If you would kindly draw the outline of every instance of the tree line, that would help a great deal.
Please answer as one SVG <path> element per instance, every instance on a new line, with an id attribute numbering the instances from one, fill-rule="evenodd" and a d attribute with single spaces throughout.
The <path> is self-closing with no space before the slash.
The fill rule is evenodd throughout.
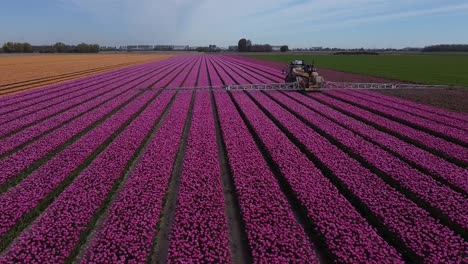
<path id="1" fill-rule="evenodd" d="M 251 40 L 250 40 L 243 38 L 239 40 L 238 45 L 238 51 L 241 52 L 272 52 L 273 50 L 272 46 L 268 44 L 252 44 Z M 287 45 L 283 45 L 280 49 L 281 52 L 287 52 L 289 49 Z"/>
<path id="2" fill-rule="evenodd" d="M 97 44 L 91 44 L 83 43 L 76 45 L 68 45 L 64 43 L 60 42 L 53 45 L 46 45 L 34 46 L 27 42 L 23 43 L 17 42 L 8 42 L 3 44 L 2 49 L 0 49 L 0 52 L 9 53 L 98 53 L 100 50 L 100 46 Z"/>
<path id="3" fill-rule="evenodd" d="M 435 45 L 427 46 L 421 51 L 426 52 L 468 52 L 468 44 L 439 44 L 441 45 Z"/>

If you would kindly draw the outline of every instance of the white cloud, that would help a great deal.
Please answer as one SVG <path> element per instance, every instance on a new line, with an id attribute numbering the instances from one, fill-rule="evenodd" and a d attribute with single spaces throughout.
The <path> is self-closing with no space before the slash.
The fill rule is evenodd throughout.
<path id="1" fill-rule="evenodd" d="M 404 19 L 430 16 L 436 14 L 449 14 L 453 12 L 466 12 L 468 8 L 466 1 L 458 0 L 447 1 L 437 0 L 395 0 L 391 1 L 381 0 L 240 0 L 234 1 L 216 0 L 65 0 L 59 0 L 64 3 L 80 9 L 103 21 L 110 20 L 118 27 L 120 22 L 128 30 L 127 35 L 137 43 L 174 43 L 200 45 L 211 43 L 226 46 L 230 44 L 235 44 L 240 37 L 247 37 L 259 43 L 266 42 L 274 44 L 282 44 L 287 37 L 290 45 L 307 43 L 307 38 L 315 38 L 319 32 L 329 30 Z M 296 40 L 291 40 L 291 36 L 296 36 Z"/>

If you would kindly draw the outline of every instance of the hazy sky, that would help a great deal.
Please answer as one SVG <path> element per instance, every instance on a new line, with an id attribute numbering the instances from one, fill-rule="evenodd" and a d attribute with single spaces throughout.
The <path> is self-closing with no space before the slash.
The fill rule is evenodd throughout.
<path id="1" fill-rule="evenodd" d="M 0 42 L 13 41 L 26 41 L 36 44 L 47 44 L 59 41 L 68 43 L 89 42 L 104 45 L 151 44 L 178 44 L 201 45 L 215 44 L 219 46 L 237 45 L 237 41 L 242 37 L 250 38 L 254 43 L 287 44 L 291 47 L 301 47 L 324 46 L 348 48 L 354 47 L 379 48 L 398 48 L 443 43 L 468 43 L 468 0 L 271 0 L 239 0 L 235 1 L 219 0 L 10 0 L 0 0 Z"/>

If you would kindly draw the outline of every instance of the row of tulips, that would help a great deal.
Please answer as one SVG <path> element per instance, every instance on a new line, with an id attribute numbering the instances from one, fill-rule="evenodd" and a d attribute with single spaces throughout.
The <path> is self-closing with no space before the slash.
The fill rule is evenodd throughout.
<path id="1" fill-rule="evenodd" d="M 275 178 L 261 154 L 242 119 L 227 93 L 215 92 L 216 104 L 219 114 L 220 124 L 235 187 L 251 251 L 254 262 L 261 263 L 282 263 L 289 262 L 318 263 L 318 259 L 302 227 L 296 222 L 294 215 Z"/>
<path id="2" fill-rule="evenodd" d="M 102 86 L 93 86 L 95 85 L 81 86 L 77 87 L 79 95 L 73 97 L 67 98 L 67 96 L 53 96 L 51 99 L 48 95 L 45 99 L 46 101 L 36 106 L 18 109 L 5 116 L 4 125 L 0 129 L 0 136 L 4 136 L 10 133 L 44 120 L 46 120 L 66 111 L 67 112 L 71 111 L 82 104 L 104 95 L 116 89 L 121 89 L 123 85 L 128 87 L 137 86 L 141 86 L 142 81 L 149 78 L 148 77 L 160 75 L 161 69 L 164 70 L 176 63 L 174 62 L 168 65 L 147 67 L 139 70 L 135 72 L 129 73 L 122 77 L 115 78 L 108 83 Z"/>
<path id="3" fill-rule="evenodd" d="M 16 242 L 0 257 L 0 261 L 25 263 L 38 262 L 42 263 L 46 262 L 63 263 L 86 234 L 89 225 L 93 224 L 93 220 L 107 197 L 123 178 L 138 150 L 165 107 L 164 101 L 157 100 L 149 101 L 149 105 L 122 131 L 108 147 L 97 156 L 88 167 L 80 173 L 77 177 L 47 208 L 28 228 L 28 231 L 21 234 Z M 147 100 L 155 96 L 151 93 L 146 93 L 141 97 Z"/>
<path id="4" fill-rule="evenodd" d="M 161 74 L 162 78 L 157 83 L 152 86 L 152 88 L 161 88 L 180 87 L 189 73 L 190 68 L 185 65 L 190 65 L 196 62 L 197 58 L 193 56 L 189 56 L 181 63 L 174 67 L 171 67 L 169 71 L 168 70 L 165 74 Z M 145 87 L 140 87 L 143 88 L 147 88 Z"/>
<path id="5" fill-rule="evenodd" d="M 237 56 L 225 56 L 223 57 L 231 63 L 242 65 L 246 67 L 248 67 L 252 69 L 256 69 L 265 72 L 274 77 L 284 79 L 284 75 L 282 74 L 281 69 L 278 69 L 278 62 L 262 61 L 264 63 L 259 63 L 259 60 L 257 60 L 245 57 Z M 281 65 L 287 66 L 286 65 L 286 64 L 281 63 Z M 269 63 L 274 63 L 272 64 Z"/>
<path id="6" fill-rule="evenodd" d="M 410 144 L 391 135 L 375 129 L 371 126 L 343 114 L 308 97 L 295 93 L 288 93 L 287 95 L 295 99 L 321 115 L 346 128 L 358 134 L 362 137 L 381 147 L 399 155 L 405 160 L 422 168 L 432 174 L 450 183 L 451 185 L 461 189 L 468 194 L 468 183 L 466 180 L 468 177 L 468 171 L 448 162 L 437 156 L 427 151 Z"/>
<path id="7" fill-rule="evenodd" d="M 200 87 L 205 87 L 210 86 L 210 78 L 208 74 L 208 70 L 207 65 L 208 65 L 207 61 L 207 57 L 204 56 L 202 59 L 199 70 L 197 82 L 197 86 Z"/>
<path id="8" fill-rule="evenodd" d="M 284 81 L 284 74 L 279 70 L 273 69 L 269 67 L 266 67 L 256 63 L 252 63 L 248 61 L 240 59 L 242 57 L 232 56 L 223 56 L 222 58 L 226 63 L 238 66 L 242 69 L 248 69 L 248 72 L 254 73 L 257 76 L 263 76 L 268 80 L 264 83 L 275 83 L 279 82 L 280 83 Z"/>
<path id="9" fill-rule="evenodd" d="M 39 202 L 45 198 L 62 183 L 68 179 L 72 173 L 78 169 L 81 164 L 92 155 L 94 151 L 110 137 L 115 131 L 132 117 L 150 98 L 148 93 L 137 98 L 118 112 L 113 115 L 107 120 L 91 131 L 82 137 L 76 142 L 63 151 L 57 154 L 56 156 L 33 172 L 19 184 L 0 196 L 0 205 L 3 213 L 0 217 L 1 223 L 0 235 L 2 235 L 15 225 L 18 220 L 31 210 L 36 207 Z M 170 99 L 170 94 L 161 94 L 157 101 L 162 105 L 167 104 Z M 63 166 L 65 161 L 68 166 Z"/>
<path id="10" fill-rule="evenodd" d="M 36 122 L 50 118 L 65 111 L 69 111 L 87 101 L 92 100 L 124 85 L 130 85 L 134 86 L 140 83 L 145 76 L 151 74 L 159 68 L 150 67 L 143 70 L 135 76 L 135 74 L 131 74 L 118 79 L 110 85 L 100 86 L 95 87 L 91 85 L 85 89 L 79 90 L 80 95 L 74 97 L 68 98 L 64 96 L 66 98 L 59 97 L 46 102 L 47 106 L 24 114 L 21 112 L 30 110 L 28 108 L 17 110 L 11 113 L 12 117 L 6 117 L 4 124 L 0 129 L 0 136 L 4 136 L 9 133 L 35 123 Z"/>
<path id="11" fill-rule="evenodd" d="M 106 219 L 102 226 L 97 232 L 96 236 L 83 259 L 83 262 L 106 263 L 134 260 L 139 263 L 147 262 L 153 241 L 156 234 L 156 226 L 162 210 L 164 197 L 168 186 L 174 162 L 181 138 L 191 98 L 191 92 L 179 92 L 167 116 L 146 147 L 144 152 L 129 177 L 124 187 L 119 193 L 118 197 L 110 209 Z"/>
<path id="12" fill-rule="evenodd" d="M 330 97 L 323 94 L 314 94 L 310 96 L 314 99 L 340 110 L 357 119 L 362 120 L 381 130 L 387 131 L 396 136 L 412 143 L 416 143 L 417 146 L 429 149 L 444 156 L 444 157 L 455 160 L 458 163 L 468 164 L 468 149 L 453 143 L 444 140 L 424 132 L 402 124 L 398 122 L 394 121 L 360 108 L 336 99 Z"/>
<path id="13" fill-rule="evenodd" d="M 79 118 L 68 124 L 41 138 L 9 156 L 0 160 L 0 184 L 2 184 L 22 171 L 30 166 L 36 161 L 53 152 L 67 141 L 79 134 L 82 130 L 96 122 L 98 122 L 116 107 L 126 99 L 126 96 L 123 96 L 114 102 L 118 104 L 109 103 L 115 107 L 113 108 L 99 108 L 89 113 L 84 117 Z M 178 64 L 177 64 L 154 76 L 140 83 L 140 85 L 150 85 L 152 84 L 172 70 L 174 73 Z M 43 124 L 47 128 L 42 129 L 42 124 L 35 125 L 35 127 L 41 130 L 47 130 L 52 124 L 47 122 Z M 127 87 L 121 87 L 124 89 L 135 89 L 135 85 Z M 29 137 L 27 133 L 24 138 L 29 139 Z M 4 144 L 2 140 L 0 144 Z M 137 91 L 134 92 L 136 95 Z M 126 95 L 130 96 L 131 94 Z"/>
<path id="14" fill-rule="evenodd" d="M 456 128 L 462 130 L 468 130 L 468 123 L 464 123 L 459 120 L 449 117 L 443 116 L 415 108 L 407 106 L 406 105 L 390 101 L 370 95 L 361 91 L 354 91 L 349 95 L 362 99 L 367 100 L 373 103 L 377 103 L 383 107 L 385 107 L 381 110 L 390 109 L 393 111 L 397 110 L 403 112 L 405 115 L 405 117 L 416 116 L 419 122 L 423 121 L 426 123 L 432 124 L 434 123 Z"/>
<path id="15" fill-rule="evenodd" d="M 387 244 L 366 221 L 339 192 L 338 190 L 322 173 L 285 135 L 244 93 L 233 93 L 234 97 L 262 142 L 291 188 L 293 193 L 307 210 L 307 216 L 315 225 L 315 232 L 319 233 L 337 263 L 357 263 L 386 261 L 391 262 L 402 262 L 401 258 L 394 248 Z M 276 106 L 267 102 L 261 102 L 266 108 L 271 109 Z M 297 128 L 301 134 L 307 136 L 306 130 Z M 337 160 L 332 158 L 331 162 Z M 253 92 L 256 96 L 258 92 Z"/>
<path id="16" fill-rule="evenodd" d="M 135 86 L 150 86 L 158 77 L 158 72 L 152 73 L 145 71 L 143 75 L 133 81 L 126 83 L 128 81 L 122 82 L 116 82 L 114 86 L 106 93 L 85 102 L 80 103 L 78 106 L 68 111 L 63 112 L 41 122 L 33 126 L 29 126 L 21 131 L 10 136 L 0 141 L 0 155 L 13 150 L 19 150 L 17 147 L 23 144 L 39 137 L 46 132 L 51 132 L 67 123 L 74 122 L 81 123 L 82 119 L 87 120 L 86 115 L 97 115 L 92 112 L 98 111 L 98 107 L 110 100 L 119 101 L 124 101 L 123 98 L 127 97 L 127 94 L 135 94 L 133 90 Z"/>
<path id="17" fill-rule="evenodd" d="M 216 71 L 211 61 L 207 60 L 206 63 L 206 70 L 209 74 L 209 83 L 213 86 L 222 86 L 223 84 L 223 82 L 221 78 L 217 72 Z M 226 77 L 228 77 L 227 75 Z"/>
<path id="18" fill-rule="evenodd" d="M 390 108 L 379 103 L 375 103 L 371 101 L 362 99 L 356 96 L 354 96 L 352 91 L 333 91 L 327 93 L 335 97 L 358 106 L 358 107 L 369 110 L 383 116 L 385 116 L 404 124 L 408 124 L 413 127 L 415 127 L 419 130 L 423 130 L 435 135 L 449 138 L 461 144 L 468 145 L 468 135 L 467 131 L 430 121 L 426 119 L 415 116 L 411 114 Z"/>
<path id="19" fill-rule="evenodd" d="M 424 175 L 408 166 L 392 156 L 373 146 L 372 149 L 376 150 L 380 153 L 386 153 L 383 157 L 374 158 L 374 162 L 383 161 L 377 164 L 388 173 L 397 179 L 407 184 L 405 186 L 411 191 L 419 192 L 420 198 L 430 201 L 434 207 L 444 208 L 445 213 L 451 215 L 452 219 L 462 226 L 466 228 L 466 217 L 463 208 L 466 207 L 466 201 L 462 196 L 446 187 L 434 181 L 429 176 Z M 426 256 L 430 259 L 437 259 L 437 257 L 443 257 L 440 259 L 459 260 L 456 256 L 463 253 L 466 245 L 463 244 L 458 236 L 443 226 L 450 236 L 456 237 L 450 241 L 459 246 L 450 254 L 445 254 L 435 251 L 430 254 L 421 250 L 415 254 L 419 257 Z M 449 165 L 453 171 L 452 176 L 462 182 L 467 173 L 464 170 L 437 157 L 436 157 L 442 167 L 439 168 L 439 173 L 445 174 L 440 170 L 445 170 L 444 165 Z M 406 169 L 402 173 L 396 172 L 388 167 L 384 166 L 384 158 L 392 160 Z M 243 74 L 241 70 L 235 67 L 231 64 L 225 68 L 229 68 L 232 77 L 233 75 L 233 70 L 237 73 Z M 361 150 L 361 154 L 365 154 L 367 158 L 371 157 L 370 152 L 366 152 L 356 147 L 355 150 Z M 453 197 L 448 202 L 444 194 L 450 194 L 449 197 Z M 435 221 L 423 211 L 432 223 Z M 408 176 L 415 174 L 417 179 L 415 179 Z M 458 182 L 454 183 L 458 186 L 464 186 Z M 309 118 L 316 118 L 321 119 L 317 115 Z M 336 127 L 331 126 L 329 133 Z M 258 74 L 250 77 L 255 77 L 258 81 Z M 345 133 L 341 135 L 349 136 L 349 134 Z M 436 192 L 436 196 L 430 195 Z M 241 80 L 247 77 L 243 76 Z M 307 113 L 302 110 L 302 113 Z M 369 146 L 373 145 L 365 144 Z M 429 155 L 433 155 L 426 152 Z"/>
<path id="20" fill-rule="evenodd" d="M 72 122 L 79 123 L 83 122 L 80 119 L 86 120 L 89 115 L 99 111 L 99 107 L 111 101 L 120 101 L 122 97 L 124 102 L 129 95 L 134 95 L 135 93 L 129 89 L 123 90 L 116 89 L 112 91 L 93 100 L 88 101 L 69 111 L 64 112 L 42 122 L 26 128 L 19 132 L 0 140 L 0 156 L 8 155 L 8 153 L 19 151 L 21 146 L 41 137 L 45 136 L 46 133 L 54 133 L 52 132 L 67 124 Z M 83 124 L 85 128 L 87 126 Z"/>
<path id="21" fill-rule="evenodd" d="M 152 62 L 150 63 L 133 66 L 87 77 L 76 79 L 62 83 L 54 84 L 48 86 L 41 89 L 37 89 L 12 95 L 1 97 L 0 101 L 4 107 L 0 111 L 0 113 L 8 112 L 13 110 L 20 109 L 27 106 L 41 102 L 48 97 L 52 98 L 68 91 L 73 91 L 75 87 L 87 84 L 98 85 L 126 73 L 158 65 L 163 65 L 167 62 Z"/>
<path id="22" fill-rule="evenodd" d="M 90 93 L 101 94 L 105 94 L 105 92 L 115 88 L 124 83 L 132 76 L 134 81 L 144 76 L 145 75 L 140 73 L 147 71 L 135 69 L 134 70 L 116 75 L 117 76 L 109 76 L 108 80 L 104 81 L 100 85 L 93 81 L 70 88 L 62 88 L 64 89 L 59 91 L 62 93 L 55 93 L 46 97 L 42 97 L 39 99 L 28 101 L 29 105 L 21 105 L 21 102 L 28 102 L 26 101 L 22 101 L 17 105 L 15 105 L 15 109 L 8 110 L 8 107 L 2 108 L 2 112 L 0 122 L 5 123 L 16 119 L 20 117 L 24 117 L 38 112 L 53 105 L 82 98 L 90 98 L 85 96 Z M 145 68 L 149 70 L 154 68 Z M 85 103 L 86 99 L 83 100 Z"/>
<path id="23" fill-rule="evenodd" d="M 364 94 L 373 96 L 389 102 L 397 103 L 402 106 L 407 106 L 412 109 L 416 109 L 424 111 L 425 113 L 434 114 L 441 116 L 459 120 L 461 121 L 468 122 L 468 117 L 466 114 L 462 113 L 451 112 L 447 110 L 439 108 L 433 107 L 429 105 L 407 100 L 393 96 L 385 95 L 381 93 L 377 93 L 373 91 L 359 91 Z"/>
<path id="24" fill-rule="evenodd" d="M 394 156 L 349 130 L 336 124 L 319 114 L 312 111 L 306 107 L 281 94 L 273 93 L 274 98 L 283 103 L 289 109 L 302 118 L 311 125 L 320 129 L 335 140 L 341 143 L 346 150 L 357 155 L 379 171 L 385 174 L 406 192 L 416 195 L 419 199 L 423 200 L 449 217 L 454 222 L 468 229 L 468 219 L 463 209 L 468 207 L 468 201 L 460 194 L 434 180 L 434 179 L 420 172 Z"/>
<path id="25" fill-rule="evenodd" d="M 170 242 L 169 246 L 168 259 L 170 263 L 198 262 L 203 263 L 225 263 L 230 261 L 231 255 L 229 248 L 229 239 L 227 221 L 224 212 L 224 203 L 223 186 L 221 181 L 216 140 L 215 124 L 210 99 L 210 94 L 206 92 L 197 92 L 195 99 L 191 123 L 180 179 L 179 189 L 175 211 L 174 220 L 169 237 Z"/>
<path id="26" fill-rule="evenodd" d="M 198 58 L 194 64 L 193 67 L 187 77 L 185 81 L 182 85 L 179 86 L 183 87 L 193 87 L 197 86 L 197 83 L 200 69 L 202 66 L 203 58 Z"/>
<path id="27" fill-rule="evenodd" d="M 433 263 L 452 262 L 457 263 L 462 261 L 462 257 L 466 252 L 468 244 L 462 238 L 430 216 L 428 212 L 422 209 L 385 183 L 382 179 L 372 173 L 351 157 L 286 110 L 263 94 L 257 93 L 254 98 L 300 142 L 306 147 L 308 151 L 318 159 L 359 201 L 365 207 L 382 223 L 383 227 L 391 232 L 393 236 L 403 243 L 404 249 L 414 253 L 416 258 Z M 335 136 L 340 134 L 340 130 L 333 124 L 322 122 L 317 127 Z M 354 138 L 339 137 L 339 141 L 347 147 Z M 374 153 L 374 149 L 368 149 L 370 145 L 361 145 L 362 150 L 369 153 Z M 257 120 L 259 127 L 267 127 L 268 120 Z M 287 102 L 287 107 L 295 107 Z M 263 133 L 257 133 L 271 135 L 273 133 Z M 353 151 L 359 149 L 353 147 Z"/>
<path id="28" fill-rule="evenodd" d="M 226 65 L 229 65 L 235 69 L 239 72 L 244 75 L 249 75 L 253 78 L 255 83 L 280 83 L 284 81 L 284 78 L 280 78 L 265 71 L 259 70 L 258 68 L 250 67 L 241 63 L 237 63 L 236 61 L 232 61 L 223 57 L 222 60 Z"/>

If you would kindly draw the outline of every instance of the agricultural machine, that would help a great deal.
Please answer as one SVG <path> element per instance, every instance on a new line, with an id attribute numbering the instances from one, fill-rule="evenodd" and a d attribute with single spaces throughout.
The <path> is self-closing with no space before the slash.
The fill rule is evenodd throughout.
<path id="1" fill-rule="evenodd" d="M 285 83 L 292 83 L 296 82 L 300 88 L 306 91 L 320 91 L 324 82 L 323 78 L 318 74 L 316 69 L 313 64 L 311 65 L 304 64 L 303 60 L 295 60 L 289 64 L 285 70 L 283 70 L 283 74 L 286 74 Z"/>

